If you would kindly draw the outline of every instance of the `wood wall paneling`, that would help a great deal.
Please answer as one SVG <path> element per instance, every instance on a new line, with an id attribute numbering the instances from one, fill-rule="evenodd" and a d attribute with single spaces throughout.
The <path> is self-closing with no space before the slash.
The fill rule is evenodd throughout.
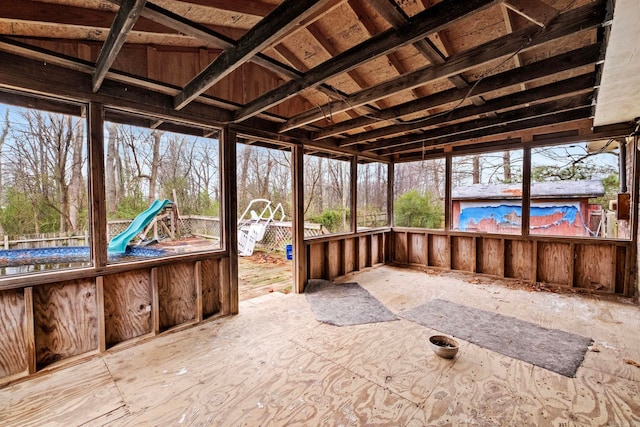
<path id="1" fill-rule="evenodd" d="M 96 287 L 93 279 L 80 279 L 63 283 L 38 286 L 33 289 L 34 302 L 36 360 L 38 369 L 57 361 L 98 349 L 98 327 L 96 293 Z"/>
<path id="2" fill-rule="evenodd" d="M 202 299 L 203 318 L 207 318 L 220 312 L 221 308 L 220 287 L 220 268 L 218 259 L 206 259 L 201 262 Z"/>
<path id="3" fill-rule="evenodd" d="M 451 242 L 452 258 L 451 256 L 452 269 L 469 272 L 475 272 L 476 264 L 476 258 L 475 237 L 458 236 L 453 236 Z"/>
<path id="4" fill-rule="evenodd" d="M 368 246 L 368 241 L 365 235 L 358 237 L 358 241 L 359 251 L 358 256 L 359 270 L 370 266 L 368 263 L 368 253 L 370 249 Z"/>
<path id="5" fill-rule="evenodd" d="M 326 267 L 328 278 L 332 278 L 337 277 L 341 275 L 340 269 L 341 263 L 341 247 L 339 239 L 338 240 L 328 242 L 327 264 Z"/>
<path id="6" fill-rule="evenodd" d="M 369 251 L 371 255 L 371 264 L 372 266 L 377 264 L 383 262 L 383 260 L 380 253 L 381 249 L 381 242 L 380 244 L 382 234 L 373 234 L 370 239 L 370 246 Z"/>
<path id="7" fill-rule="evenodd" d="M 425 259 L 427 242 L 425 239 L 425 233 L 408 233 L 407 239 L 410 250 L 408 256 L 408 262 L 411 264 L 420 264 L 424 265 L 428 262 L 426 258 Z"/>
<path id="8" fill-rule="evenodd" d="M 476 272 L 502 277 L 504 276 L 504 240 L 497 238 L 479 237 L 481 238 L 477 238 L 476 247 Z"/>
<path id="9" fill-rule="evenodd" d="M 344 248 L 344 273 L 346 274 L 357 270 L 359 261 L 356 255 L 360 252 L 356 250 L 356 246 L 359 245 L 360 239 L 356 237 L 354 238 L 345 239 Z"/>
<path id="10" fill-rule="evenodd" d="M 323 251 L 324 243 L 316 243 L 310 245 L 309 254 L 309 262 L 308 269 L 309 279 L 319 279 L 323 277 L 323 264 L 324 260 Z"/>
<path id="11" fill-rule="evenodd" d="M 433 267 L 446 268 L 450 268 L 449 245 L 449 236 L 432 234 L 428 239 L 428 249 L 429 259 L 428 265 Z"/>
<path id="12" fill-rule="evenodd" d="M 406 264 L 408 261 L 408 242 L 407 244 L 408 233 L 404 232 L 395 232 L 393 240 L 393 252 L 391 256 L 394 262 L 401 264 Z"/>
<path id="13" fill-rule="evenodd" d="M 5 377 L 26 371 L 28 368 L 28 361 L 26 329 L 26 316 L 24 292 L 21 288 L 14 290 L 8 290 L 0 292 L 0 378 Z"/>
<path id="14" fill-rule="evenodd" d="M 150 270 L 136 270 L 104 276 L 104 306 L 106 343 L 107 347 L 153 332 L 152 305 L 152 291 Z"/>
<path id="15" fill-rule="evenodd" d="M 574 285 L 576 287 L 603 292 L 613 292 L 615 288 L 613 281 L 615 277 L 615 246 L 611 245 L 595 245 L 577 244 L 575 250 Z"/>
<path id="16" fill-rule="evenodd" d="M 160 331 L 166 330 L 178 325 L 195 320 L 196 298 L 194 278 L 193 275 L 194 263 L 184 263 L 157 267 L 158 294 L 159 296 L 159 323 Z"/>
<path id="17" fill-rule="evenodd" d="M 537 251 L 537 281 L 547 283 L 567 286 L 571 286 L 573 281 L 572 273 L 573 271 L 573 247 L 570 243 L 548 242 L 538 242 Z"/>
<path id="18" fill-rule="evenodd" d="M 535 281 L 535 267 L 533 261 L 533 248 L 534 244 L 532 241 L 516 240 L 505 240 L 505 277 L 520 279 L 528 281 Z"/>
<path id="19" fill-rule="evenodd" d="M 615 290 L 614 290 L 616 294 L 622 294 L 626 295 L 628 293 L 626 284 L 627 272 L 625 267 L 628 261 L 627 258 L 627 252 L 626 248 L 622 246 L 615 247 L 616 253 L 615 283 Z"/>

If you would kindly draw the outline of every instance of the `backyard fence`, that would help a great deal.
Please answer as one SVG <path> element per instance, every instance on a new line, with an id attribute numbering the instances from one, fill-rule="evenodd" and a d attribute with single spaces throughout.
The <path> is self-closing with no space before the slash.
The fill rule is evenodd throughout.
<path id="1" fill-rule="evenodd" d="M 4 249 L 28 249 L 65 246 L 89 246 L 89 234 L 86 230 L 83 234 L 55 233 L 43 233 L 15 236 L 4 235 L 0 237 Z M 179 217 L 177 233 L 179 237 L 195 236 L 208 239 L 219 240 L 221 235 L 219 218 L 191 215 Z M 292 237 L 291 222 L 273 222 L 268 225 L 263 239 L 256 243 L 256 247 L 284 251 L 287 244 L 291 244 Z M 109 241 L 122 232 L 131 224 L 132 220 L 112 220 L 107 222 L 107 237 Z M 327 232 L 321 224 L 305 223 L 304 233 L 305 237 L 317 236 Z"/>

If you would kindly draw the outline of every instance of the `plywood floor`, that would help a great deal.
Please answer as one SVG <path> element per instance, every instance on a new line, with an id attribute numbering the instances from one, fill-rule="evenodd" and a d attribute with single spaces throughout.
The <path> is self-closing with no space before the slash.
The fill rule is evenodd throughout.
<path id="1" fill-rule="evenodd" d="M 453 362 L 438 358 L 429 350 L 427 339 L 434 331 L 406 320 L 339 328 L 316 322 L 303 295 L 275 293 L 240 303 L 240 315 L 203 324 L 29 380 L 0 389 L 0 426 L 54 425 L 104 425 L 115 426 L 152 425 L 200 426 L 363 425 L 417 426 L 430 425 L 640 425 L 640 369 L 624 361 L 640 361 L 640 310 L 635 305 L 587 296 L 566 295 L 509 288 L 484 279 L 471 280 L 449 275 L 440 276 L 389 267 L 382 267 L 351 276 L 396 313 L 437 297 L 592 337 L 595 343 L 573 380 L 462 341 L 459 355 Z"/>

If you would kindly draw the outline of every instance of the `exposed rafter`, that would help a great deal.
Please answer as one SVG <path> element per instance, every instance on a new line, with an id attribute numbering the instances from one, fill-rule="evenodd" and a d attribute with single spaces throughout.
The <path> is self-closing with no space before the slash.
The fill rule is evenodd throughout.
<path id="1" fill-rule="evenodd" d="M 547 26 L 541 29 L 536 26 L 531 26 L 496 39 L 464 52 L 454 55 L 441 65 L 426 67 L 366 89 L 353 94 L 341 101 L 332 102 L 321 107 L 328 111 L 339 112 L 395 94 L 441 78 L 445 78 L 477 67 L 488 62 L 519 52 L 527 51 L 540 44 L 600 25 L 604 17 L 604 12 L 600 3 L 596 2 L 571 11 L 559 16 Z M 286 130 L 292 129 L 318 120 L 323 117 L 316 108 L 302 113 L 290 118 L 284 126 Z"/>
<path id="2" fill-rule="evenodd" d="M 468 139 L 480 135 L 484 136 L 494 134 L 498 134 L 511 130 L 518 130 L 530 128 L 533 122 L 527 123 L 528 120 L 545 117 L 538 122 L 537 126 L 553 123 L 554 115 L 563 112 L 575 110 L 580 112 L 576 118 L 584 118 L 590 116 L 590 102 L 591 93 L 586 93 L 534 105 L 506 112 L 497 117 L 486 118 L 463 122 L 431 130 L 419 135 L 408 135 L 365 145 L 361 151 L 373 151 L 383 155 L 414 151 L 421 149 L 432 141 L 448 138 L 452 140 L 459 138 Z"/>
<path id="3" fill-rule="evenodd" d="M 146 3 L 146 0 L 124 0 L 121 5 L 96 63 L 96 69 L 92 79 L 92 88 L 94 92 L 98 91 L 109 69 L 115 60 L 121 48 L 124 44 L 127 36 L 133 27 Z"/>
<path id="4" fill-rule="evenodd" d="M 541 86 L 528 90 L 493 99 L 481 105 L 469 105 L 444 114 L 428 116 L 423 119 L 419 119 L 412 122 L 379 128 L 371 131 L 361 133 L 339 142 L 338 146 L 347 146 L 417 130 L 446 123 L 452 121 L 464 119 L 488 113 L 498 113 L 503 110 L 510 109 L 519 106 L 525 106 L 532 103 L 560 96 L 565 96 L 580 92 L 591 92 L 595 83 L 595 78 L 592 73 Z"/>
<path id="5" fill-rule="evenodd" d="M 397 30 L 390 30 L 373 37 L 314 68 L 307 73 L 302 78 L 290 81 L 273 90 L 266 93 L 248 104 L 234 115 L 236 121 L 244 120 L 294 96 L 304 88 L 313 87 L 332 77 L 350 70 L 365 62 L 372 60 L 405 45 L 413 42 L 456 22 L 465 16 L 471 13 L 491 5 L 496 0 L 469 0 L 462 2 L 451 0 L 445 0 L 437 5 L 413 17 L 408 24 Z"/>
<path id="6" fill-rule="evenodd" d="M 234 48 L 226 50 L 207 67 L 186 85 L 183 91 L 174 98 L 174 105 L 176 109 L 180 109 L 259 52 L 270 46 L 294 28 L 307 17 L 313 14 L 330 0 L 285 0 L 281 5 L 247 32 L 238 42 Z"/>
<path id="7" fill-rule="evenodd" d="M 598 59 L 601 47 L 600 43 L 585 47 L 523 66 L 523 67 L 506 71 L 486 78 L 479 82 L 474 82 L 474 93 L 481 95 L 496 90 L 517 84 L 522 84 L 567 70 L 595 63 Z M 468 89 L 462 89 L 454 88 L 383 110 L 375 116 L 363 116 L 324 128 L 313 135 L 314 140 L 326 138 L 392 118 L 401 117 L 419 112 L 428 109 L 445 105 L 449 103 L 462 100 L 468 94 Z"/>

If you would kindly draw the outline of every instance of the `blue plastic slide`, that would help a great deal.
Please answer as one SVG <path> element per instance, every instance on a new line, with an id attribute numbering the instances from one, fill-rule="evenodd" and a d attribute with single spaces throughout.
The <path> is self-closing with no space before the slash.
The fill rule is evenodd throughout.
<path id="1" fill-rule="evenodd" d="M 139 214 L 127 228 L 126 230 L 111 239 L 108 246 L 108 253 L 124 253 L 129 242 L 146 228 L 157 214 L 163 210 L 167 205 L 172 203 L 169 199 L 162 200 L 157 199 L 146 210 Z"/>

